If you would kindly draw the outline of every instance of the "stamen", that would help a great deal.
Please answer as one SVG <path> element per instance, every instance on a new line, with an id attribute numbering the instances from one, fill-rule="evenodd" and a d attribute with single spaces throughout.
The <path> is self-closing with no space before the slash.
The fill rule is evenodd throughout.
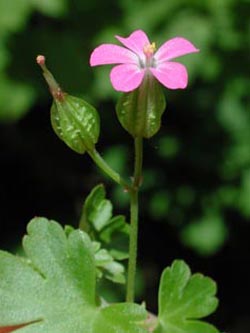
<path id="1" fill-rule="evenodd" d="M 154 41 L 152 44 L 146 44 L 143 49 L 144 54 L 148 57 L 152 56 L 154 53 L 156 49 L 156 45 Z"/>

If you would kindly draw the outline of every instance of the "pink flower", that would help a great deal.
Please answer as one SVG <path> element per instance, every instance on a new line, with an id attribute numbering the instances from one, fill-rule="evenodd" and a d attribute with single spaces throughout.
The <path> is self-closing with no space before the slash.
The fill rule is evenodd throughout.
<path id="1" fill-rule="evenodd" d="M 156 51 L 155 43 L 151 44 L 145 32 L 141 30 L 135 30 L 129 37 L 125 38 L 119 36 L 115 36 L 125 47 L 112 44 L 103 44 L 93 50 L 90 59 L 90 65 L 93 66 L 109 64 L 118 64 L 111 71 L 110 76 L 111 82 L 115 90 L 119 91 L 128 92 L 138 88 L 146 75 L 153 75 L 161 84 L 170 89 L 182 89 L 186 88 L 188 81 L 188 75 L 185 66 L 177 62 L 172 61 L 174 58 L 199 51 L 193 44 L 184 38 L 180 37 L 173 38 L 166 42 Z"/>

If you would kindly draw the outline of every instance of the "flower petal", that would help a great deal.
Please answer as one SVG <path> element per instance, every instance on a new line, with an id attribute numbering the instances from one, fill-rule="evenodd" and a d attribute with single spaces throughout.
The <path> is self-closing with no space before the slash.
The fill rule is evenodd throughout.
<path id="1" fill-rule="evenodd" d="M 132 63 L 137 63 L 137 57 L 134 53 L 127 49 L 123 47 L 113 44 L 103 44 L 98 47 L 94 49 L 90 57 L 90 65 L 93 66 L 108 64 L 113 64 Z"/>
<path id="2" fill-rule="evenodd" d="M 131 64 L 124 64 L 116 66 L 111 70 L 110 77 L 113 86 L 115 90 L 124 92 L 128 92 L 138 88 L 142 81 L 144 76 L 145 70 L 146 69 L 139 69 L 138 66 Z"/>
<path id="3" fill-rule="evenodd" d="M 129 49 L 136 53 L 143 61 L 145 57 L 145 55 L 143 51 L 144 46 L 150 44 L 150 42 L 145 32 L 141 30 L 137 30 L 132 33 L 131 33 L 129 37 L 125 38 L 119 36 L 115 36 L 121 43 Z"/>
<path id="4" fill-rule="evenodd" d="M 199 52 L 199 50 L 190 42 L 186 39 L 181 37 L 176 37 L 164 43 L 158 50 L 155 54 L 154 58 L 159 62 L 167 61 L 177 57 L 182 56 L 186 54 L 197 52 Z"/>
<path id="5" fill-rule="evenodd" d="M 170 89 L 182 89 L 186 88 L 188 81 L 188 75 L 185 66 L 179 63 L 171 62 L 165 62 L 160 64 L 157 68 L 150 68 L 151 73 L 153 74 L 155 78 L 159 80 L 164 86 Z"/>

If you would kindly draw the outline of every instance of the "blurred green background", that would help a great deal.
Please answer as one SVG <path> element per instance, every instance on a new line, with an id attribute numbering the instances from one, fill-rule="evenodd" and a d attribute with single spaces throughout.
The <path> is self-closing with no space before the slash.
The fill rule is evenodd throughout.
<path id="1" fill-rule="evenodd" d="M 50 95 L 35 60 L 36 54 L 46 54 L 48 65 L 64 89 L 72 94 L 83 97 L 98 108 L 101 117 L 102 131 L 98 149 L 117 170 L 130 177 L 132 168 L 132 140 L 121 128 L 115 116 L 114 105 L 119 94 L 113 91 L 108 77 L 110 66 L 91 69 L 88 64 L 89 54 L 96 45 L 106 42 L 116 43 L 114 34 L 126 36 L 136 29 L 143 29 L 157 45 L 175 36 L 182 36 L 190 40 L 201 50 L 199 54 L 184 57 L 179 60 L 189 68 L 189 87 L 183 91 L 165 91 L 168 105 L 160 132 L 149 141 L 145 142 L 145 156 L 144 179 L 141 198 L 140 271 L 138 299 L 146 299 L 149 308 L 155 312 L 157 305 L 156 291 L 160 271 L 175 258 L 181 257 L 187 260 L 194 271 L 198 270 L 210 275 L 218 281 L 221 305 L 216 315 L 211 319 L 225 332 L 246 333 L 250 331 L 249 300 L 250 294 L 249 244 L 250 232 L 250 129 L 249 77 L 250 2 L 246 0 L 104 0 L 0 0 L 0 158 L 1 164 L 0 205 L 0 240 L 2 248 L 13 249 L 24 233 L 27 222 L 35 215 L 44 216 L 77 226 L 83 199 L 94 185 L 104 180 L 87 156 L 79 156 L 70 150 L 53 134 L 49 119 Z M 127 213 L 128 196 L 108 180 L 104 179 L 118 213 Z"/>

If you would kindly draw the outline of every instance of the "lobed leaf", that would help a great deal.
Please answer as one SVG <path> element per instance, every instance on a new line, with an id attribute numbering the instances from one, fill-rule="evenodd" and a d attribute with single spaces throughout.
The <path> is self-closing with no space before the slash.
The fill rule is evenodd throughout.
<path id="1" fill-rule="evenodd" d="M 81 218 L 80 227 L 91 235 L 93 242 L 95 242 L 95 255 L 97 270 L 97 274 L 98 278 L 104 277 L 116 283 L 125 283 L 125 269 L 123 264 L 116 261 L 119 260 L 128 259 L 128 244 L 129 226 L 126 222 L 124 216 L 117 215 L 119 216 L 112 217 L 113 206 L 110 200 L 106 199 L 106 194 L 104 186 L 100 184 L 93 189 L 88 196 L 85 201 Z"/>
<path id="2" fill-rule="evenodd" d="M 42 218 L 35 218 L 28 225 L 28 234 L 24 238 L 23 245 L 27 258 L 18 257 L 0 250 L 0 327 L 16 326 L 28 324 L 17 331 L 21 333 L 106 333 L 147 333 L 139 324 L 146 318 L 146 312 L 144 308 L 135 304 L 117 304 L 104 307 L 97 306 L 96 295 L 96 272 L 93 245 L 87 234 L 79 230 L 69 232 L 64 230 L 58 223 Z"/>
<path id="3" fill-rule="evenodd" d="M 214 312 L 219 302 L 215 296 L 216 292 L 216 285 L 213 280 L 200 274 L 196 274 L 192 275 L 188 266 L 183 260 L 175 260 L 171 267 L 166 268 L 163 273 L 161 278 L 159 294 L 159 314 L 158 325 L 154 332 L 157 333 L 218 333 L 218 330 L 211 324 L 198 320 Z"/>
<path id="4" fill-rule="evenodd" d="M 86 225 L 93 228 L 97 231 L 99 231 L 107 225 L 112 216 L 112 205 L 110 201 L 106 199 L 106 194 L 104 186 L 101 184 L 95 187 L 90 193 L 86 199 L 84 204 L 83 213 L 83 217 Z"/>

